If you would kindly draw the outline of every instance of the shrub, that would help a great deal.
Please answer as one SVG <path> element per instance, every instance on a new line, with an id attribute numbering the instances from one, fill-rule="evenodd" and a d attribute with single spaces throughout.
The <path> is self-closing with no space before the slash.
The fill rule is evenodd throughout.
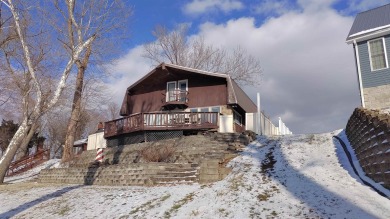
<path id="1" fill-rule="evenodd" d="M 140 151 L 140 154 L 143 160 L 147 162 L 173 162 L 173 156 L 175 152 L 175 147 L 172 145 L 158 145 L 154 144 L 146 147 Z"/>

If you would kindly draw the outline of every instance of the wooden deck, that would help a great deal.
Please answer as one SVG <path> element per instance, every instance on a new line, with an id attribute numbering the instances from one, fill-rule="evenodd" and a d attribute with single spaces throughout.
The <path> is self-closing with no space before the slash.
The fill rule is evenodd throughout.
<path id="1" fill-rule="evenodd" d="M 218 128 L 218 112 L 198 112 L 194 113 L 190 112 L 155 112 L 153 113 L 141 113 L 135 114 L 125 117 L 111 121 L 105 122 L 104 135 L 105 138 L 112 137 L 118 135 L 140 131 L 144 131 L 151 130 L 155 131 L 162 130 L 202 130 Z"/>

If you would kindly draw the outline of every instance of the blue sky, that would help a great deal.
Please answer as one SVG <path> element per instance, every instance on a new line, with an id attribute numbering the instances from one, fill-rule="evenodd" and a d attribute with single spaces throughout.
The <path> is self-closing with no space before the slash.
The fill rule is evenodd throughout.
<path id="1" fill-rule="evenodd" d="M 222 23 L 232 19 L 237 19 L 243 17 L 253 17 L 256 21 L 256 25 L 260 25 L 270 18 L 278 16 L 289 11 L 302 11 L 302 8 L 297 1 L 274 1 L 260 0 L 256 1 L 250 0 L 212 0 L 206 1 L 200 0 L 196 1 L 186 0 L 179 1 L 169 0 L 141 0 L 137 1 L 129 1 L 128 5 L 134 8 L 134 15 L 131 22 L 131 34 L 130 45 L 133 46 L 154 40 L 151 32 L 156 25 L 160 24 L 165 26 L 170 29 L 181 23 L 190 23 L 192 28 L 190 30 L 191 33 L 196 33 L 200 24 L 207 22 Z M 379 6 L 387 3 L 389 1 L 354 1 L 350 0 L 328 1 L 322 1 L 314 0 L 311 2 L 317 2 L 325 4 L 329 4 L 331 8 L 337 11 L 341 14 L 349 16 L 355 16 L 357 12 Z M 223 4 L 231 6 L 224 6 L 228 9 L 223 9 Z"/>
<path id="2" fill-rule="evenodd" d="M 130 39 L 124 44 L 123 53 L 115 62 L 111 63 L 111 71 L 112 77 L 108 84 L 115 99 L 119 104 L 123 98 L 126 87 L 154 68 L 150 62 L 142 57 L 142 45 L 154 40 L 152 31 L 156 25 L 160 24 L 172 29 L 179 24 L 186 23 L 191 25 L 190 34 L 194 36 L 203 36 L 207 43 L 230 50 L 239 46 L 245 49 L 252 55 L 260 59 L 263 69 L 263 74 L 260 87 L 244 87 L 244 89 L 254 101 L 256 97 L 256 92 L 260 92 L 262 96 L 262 107 L 274 122 L 280 116 L 294 133 L 313 133 L 329 131 L 344 128 L 349 117 L 355 107 L 359 106 L 359 93 L 354 63 L 352 46 L 344 43 L 356 13 L 389 3 L 389 0 L 303 0 L 291 1 L 283 0 L 279 1 L 219 0 L 190 0 L 186 1 L 162 0 L 141 0 L 139 1 L 129 1 L 127 5 L 132 5 L 134 14 L 131 18 Z"/>

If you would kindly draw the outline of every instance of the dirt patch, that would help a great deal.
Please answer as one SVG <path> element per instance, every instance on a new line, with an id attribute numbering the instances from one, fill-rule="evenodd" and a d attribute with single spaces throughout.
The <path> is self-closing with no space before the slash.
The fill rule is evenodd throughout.
<path id="1" fill-rule="evenodd" d="M 262 161 L 261 166 L 261 172 L 265 174 L 266 173 L 267 173 L 269 177 L 273 172 L 274 174 L 274 166 L 277 161 L 275 159 L 273 153 L 275 148 L 273 147 L 271 147 L 266 155 L 264 160 Z"/>

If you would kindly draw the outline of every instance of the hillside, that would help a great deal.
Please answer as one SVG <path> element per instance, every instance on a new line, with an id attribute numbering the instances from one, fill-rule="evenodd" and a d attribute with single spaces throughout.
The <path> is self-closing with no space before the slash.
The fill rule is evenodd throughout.
<path id="1" fill-rule="evenodd" d="M 270 138 L 263 137 L 248 145 L 243 153 L 228 164 L 234 171 L 224 180 L 209 185 L 189 185 L 146 187 L 117 187 L 95 186 L 59 185 L 40 184 L 32 182 L 19 183 L 0 186 L 0 218 L 156 218 L 313 218 L 390 218 L 390 201 L 378 194 L 355 178 L 340 145 L 331 138 L 340 131 L 332 133 L 309 135 L 298 135 Z"/>

